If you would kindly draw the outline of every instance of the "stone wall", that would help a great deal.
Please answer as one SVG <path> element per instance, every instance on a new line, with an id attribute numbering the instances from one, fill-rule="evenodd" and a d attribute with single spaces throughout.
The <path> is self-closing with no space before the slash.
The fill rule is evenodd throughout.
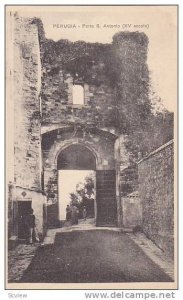
<path id="1" fill-rule="evenodd" d="M 13 99 L 10 101 L 14 102 L 14 181 L 20 186 L 30 188 L 41 188 L 41 154 L 40 131 L 40 105 L 39 96 L 41 85 L 41 72 L 40 49 L 37 25 L 33 23 L 33 19 L 19 18 L 16 14 L 12 16 L 13 28 L 13 58 L 11 70 L 11 75 L 13 79 L 12 84 L 12 95 Z"/>
<path id="2" fill-rule="evenodd" d="M 57 42 L 51 41 L 45 41 L 43 60 L 42 91 L 41 90 L 43 124 L 47 123 L 66 122 L 64 123 L 77 122 L 93 122 L 99 126 L 105 127 L 109 122 L 115 123 L 116 110 L 114 107 L 114 90 L 110 85 L 109 81 L 106 75 L 105 55 L 107 46 L 102 44 L 93 44 L 82 42 L 77 42 L 73 43 L 66 40 L 61 40 Z M 77 105 L 73 106 L 73 87 L 77 85 L 83 86 L 84 94 L 84 105 Z"/>
<path id="3" fill-rule="evenodd" d="M 8 204 L 8 236 L 10 240 L 15 237 L 17 238 L 19 234 L 20 226 L 19 220 L 20 216 L 20 204 L 26 205 L 27 209 L 30 204 L 33 209 L 36 217 L 36 226 L 40 237 L 44 236 L 46 229 L 46 199 L 41 190 L 41 173 L 42 169 L 41 138 L 41 125 L 40 102 L 39 98 L 41 87 L 41 62 L 40 39 L 38 25 L 33 18 L 20 18 L 17 14 L 10 11 L 8 14 L 8 24 L 7 33 L 10 38 L 7 44 L 7 49 L 10 59 L 7 63 L 9 84 L 10 90 L 7 95 L 8 119 L 8 126 L 13 128 L 12 133 L 12 153 L 13 161 L 8 159 L 9 166 L 12 170 L 12 176 L 11 181 L 14 183 L 9 183 L 7 192 Z M 8 136 L 8 147 L 10 147 L 10 136 Z"/>
<path id="4" fill-rule="evenodd" d="M 113 101 L 114 97 L 113 92 L 111 88 L 105 84 L 101 84 L 99 87 L 94 85 L 89 85 L 82 80 L 78 81 L 83 87 L 84 101 L 84 105 L 73 105 L 73 89 L 74 85 L 78 85 L 76 79 L 73 85 L 74 78 L 70 74 L 66 73 L 65 77 L 60 77 L 60 73 L 51 75 L 48 73 L 46 77 L 43 76 L 43 84 L 41 97 L 42 99 L 42 112 L 43 124 L 50 123 L 57 123 L 61 121 L 66 124 L 69 124 L 73 122 L 89 123 L 91 122 L 96 124 L 101 127 L 105 127 L 109 122 L 110 119 L 112 125 L 114 126 L 116 122 L 115 118 L 116 112 L 113 106 Z M 107 108 L 104 115 L 104 110 L 105 106 Z"/>
<path id="5" fill-rule="evenodd" d="M 111 127 L 118 131 L 128 132 L 127 127 L 134 122 L 134 117 L 139 115 L 139 109 L 148 101 L 147 97 L 148 89 L 148 71 L 146 63 L 148 39 L 144 34 L 137 32 L 133 33 L 129 32 L 122 32 L 115 35 L 111 44 L 87 43 L 83 41 L 73 42 L 66 40 L 60 40 L 56 42 L 49 40 L 45 40 L 42 63 L 43 70 L 42 75 L 42 87 L 41 91 L 42 113 L 42 125 L 61 122 L 68 124 L 75 122 L 88 123 L 93 122 L 98 128 Z M 84 105 L 73 105 L 73 87 L 77 85 L 82 85 L 84 92 Z M 119 115 L 119 108 L 121 110 Z"/>
<path id="6" fill-rule="evenodd" d="M 142 204 L 138 194 L 138 173 L 137 166 L 136 164 L 132 164 L 125 168 L 121 167 L 119 175 L 120 189 L 120 198 L 122 213 L 122 227 L 134 228 L 137 226 L 141 226 L 142 222 Z"/>
<path id="7" fill-rule="evenodd" d="M 138 163 L 139 185 L 139 195 L 142 201 L 143 213 L 143 229 L 144 233 L 162 249 L 173 257 L 174 249 L 174 178 L 174 145 L 172 140 L 150 154 L 145 158 Z"/>

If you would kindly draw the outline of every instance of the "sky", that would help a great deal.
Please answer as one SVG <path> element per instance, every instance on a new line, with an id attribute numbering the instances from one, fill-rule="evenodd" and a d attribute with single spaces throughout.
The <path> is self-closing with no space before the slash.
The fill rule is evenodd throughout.
<path id="1" fill-rule="evenodd" d="M 166 108 L 170 111 L 176 112 L 177 92 L 177 35 L 176 6 L 115 6 L 111 7 L 105 6 L 93 6 L 88 7 L 78 6 L 50 6 L 38 7 L 18 7 L 20 16 L 31 17 L 40 17 L 43 23 L 46 37 L 56 41 L 60 39 L 67 39 L 71 41 L 83 40 L 89 42 L 111 43 L 113 35 L 117 32 L 122 31 L 143 31 L 149 37 L 148 58 L 148 64 L 152 81 L 152 86 L 158 98 L 160 97 Z M 72 25 L 70 28 L 62 28 L 62 26 L 67 24 Z M 113 26 L 113 28 L 107 28 L 103 25 Z M 136 27 L 137 24 L 141 27 Z"/>

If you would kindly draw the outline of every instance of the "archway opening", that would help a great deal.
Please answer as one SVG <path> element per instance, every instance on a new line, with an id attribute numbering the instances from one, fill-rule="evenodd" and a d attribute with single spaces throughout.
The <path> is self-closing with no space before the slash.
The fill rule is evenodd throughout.
<path id="1" fill-rule="evenodd" d="M 84 219 L 84 207 L 86 210 L 86 218 L 95 218 L 95 211 L 94 207 L 95 195 L 95 171 L 91 170 L 59 170 L 58 178 L 59 196 L 59 218 L 61 221 L 68 220 L 72 217 L 66 212 L 68 207 L 76 206 L 78 210 L 78 219 Z"/>
<path id="2" fill-rule="evenodd" d="M 73 223 L 72 214 L 73 207 L 77 207 L 77 215 L 80 220 L 90 219 L 96 220 L 97 213 L 96 196 L 96 158 L 92 152 L 85 146 L 77 144 L 69 146 L 61 151 L 57 159 L 58 179 L 58 200 L 59 220 L 62 221 L 67 220 Z"/>

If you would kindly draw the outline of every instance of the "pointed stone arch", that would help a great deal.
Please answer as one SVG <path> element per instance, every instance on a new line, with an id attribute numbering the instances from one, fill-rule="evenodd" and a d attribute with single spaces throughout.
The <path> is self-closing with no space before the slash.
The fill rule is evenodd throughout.
<path id="1" fill-rule="evenodd" d="M 96 171 L 96 200 L 97 210 L 96 226 L 112 226 L 116 225 L 117 218 L 116 203 L 116 177 L 114 153 L 114 135 L 107 133 L 94 132 L 90 135 L 80 137 L 79 135 L 73 136 L 72 132 L 64 132 L 58 135 L 56 131 L 45 133 L 44 140 L 46 137 L 47 144 L 43 143 L 44 186 L 47 194 L 48 202 L 50 206 L 48 210 L 48 218 L 51 226 L 55 224 L 58 217 L 58 200 L 59 196 L 58 189 L 58 183 L 59 169 L 64 170 L 80 170 L 87 169 Z M 73 153 L 76 148 L 81 151 L 78 155 L 82 156 L 82 148 L 86 155 L 87 159 L 84 159 L 84 163 L 79 161 L 79 165 L 73 163 L 68 167 L 67 163 L 69 160 L 67 153 L 72 149 Z M 58 165 L 58 160 L 63 157 L 63 153 L 65 153 L 66 166 Z M 87 161 L 91 159 L 91 161 L 88 165 Z M 72 159 L 72 154 L 70 156 Z"/>

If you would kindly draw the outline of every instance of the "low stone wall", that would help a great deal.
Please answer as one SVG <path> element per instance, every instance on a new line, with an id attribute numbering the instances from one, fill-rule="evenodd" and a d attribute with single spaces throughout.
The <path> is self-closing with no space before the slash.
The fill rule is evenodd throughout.
<path id="1" fill-rule="evenodd" d="M 142 226 L 142 205 L 141 200 L 139 197 L 139 196 L 138 192 L 134 192 L 130 194 L 122 198 L 121 197 L 123 212 L 123 227 L 133 228 Z"/>
<path id="2" fill-rule="evenodd" d="M 173 257 L 174 249 L 174 146 L 173 141 L 169 142 L 150 154 L 145 158 L 141 160 L 138 164 L 139 186 L 139 194 L 142 201 L 143 213 L 143 229 L 144 233 L 162 249 L 171 256 Z"/>

